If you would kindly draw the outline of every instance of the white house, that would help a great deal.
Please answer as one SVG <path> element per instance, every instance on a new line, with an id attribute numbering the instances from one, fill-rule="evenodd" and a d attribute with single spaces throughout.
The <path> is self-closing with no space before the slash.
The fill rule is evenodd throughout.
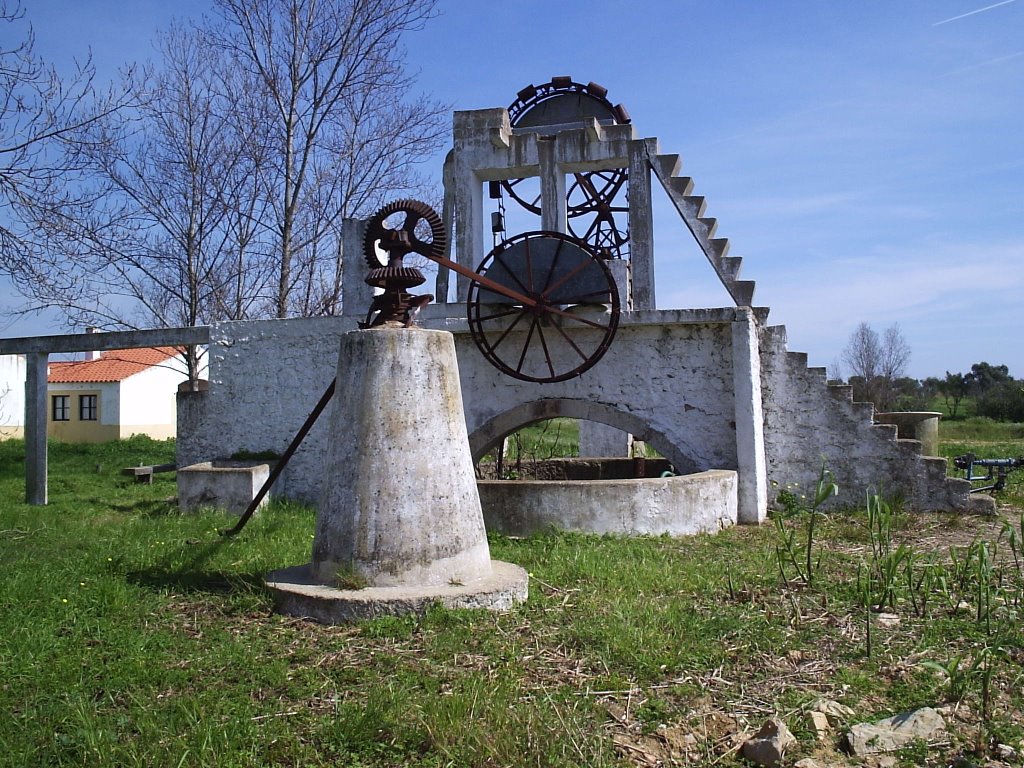
<path id="1" fill-rule="evenodd" d="M 0 359 L 0 439 L 17 438 L 24 436 L 26 361 L 24 355 L 2 355 Z"/>
<path id="2" fill-rule="evenodd" d="M 48 377 L 49 437 L 71 442 L 100 442 L 130 437 L 135 434 L 145 434 L 157 439 L 174 437 L 176 430 L 176 393 L 180 384 L 187 380 L 185 365 L 173 347 L 158 347 L 90 353 L 84 361 L 50 363 Z"/>

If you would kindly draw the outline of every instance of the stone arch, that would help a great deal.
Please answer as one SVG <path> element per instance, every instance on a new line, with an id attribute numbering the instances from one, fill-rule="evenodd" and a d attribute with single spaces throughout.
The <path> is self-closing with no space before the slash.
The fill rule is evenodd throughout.
<path id="1" fill-rule="evenodd" d="M 492 417 L 482 424 L 475 427 L 469 436 L 469 440 L 473 461 L 477 462 L 505 436 L 528 425 L 552 418 L 563 417 L 599 422 L 629 433 L 650 444 L 671 462 L 679 473 L 688 474 L 700 471 L 698 464 L 686 451 L 672 441 L 666 434 L 635 414 L 612 405 L 579 398 L 547 398 L 522 403 Z"/>

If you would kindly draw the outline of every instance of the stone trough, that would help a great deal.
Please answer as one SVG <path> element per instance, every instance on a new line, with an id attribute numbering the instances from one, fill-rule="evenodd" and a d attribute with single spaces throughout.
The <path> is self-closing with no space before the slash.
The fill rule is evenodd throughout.
<path id="1" fill-rule="evenodd" d="M 670 467 L 665 459 L 645 459 L 642 472 L 637 472 L 636 460 L 627 458 L 554 459 L 525 465 L 531 477 L 512 480 L 482 479 L 477 482 L 486 529 L 508 535 L 525 536 L 552 528 L 570 531 L 603 534 L 684 536 L 705 532 L 716 532 L 737 523 L 737 472 L 729 470 L 710 470 L 693 474 L 660 476 Z"/>
<path id="2" fill-rule="evenodd" d="M 177 471 L 177 482 L 179 506 L 184 511 L 193 511 L 201 507 L 216 507 L 241 516 L 268 478 L 275 462 L 264 460 L 234 460 L 224 459 L 198 463 L 181 468 Z M 281 482 L 279 478 L 260 504 L 260 508 L 269 502 L 270 497 L 281 494 Z"/>

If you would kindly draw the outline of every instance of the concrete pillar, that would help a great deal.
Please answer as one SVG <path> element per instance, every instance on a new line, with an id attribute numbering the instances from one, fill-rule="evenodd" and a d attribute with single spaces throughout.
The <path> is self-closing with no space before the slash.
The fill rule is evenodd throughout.
<path id="1" fill-rule="evenodd" d="M 767 478 L 764 439 L 764 423 L 761 394 L 760 361 L 757 323 L 750 308 L 736 308 L 736 319 L 732 325 L 732 345 L 738 479 L 738 522 L 748 524 L 759 524 L 767 518 Z"/>
<path id="2" fill-rule="evenodd" d="M 455 244 L 458 264 L 474 269 L 483 259 L 483 184 L 470 167 L 460 168 L 458 157 L 456 161 L 455 190 Z M 469 280 L 461 275 L 457 275 L 457 301 L 464 302 L 468 298 Z"/>
<path id="3" fill-rule="evenodd" d="M 537 141 L 541 203 L 541 229 L 567 233 L 567 208 L 565 175 L 558 166 L 556 159 L 556 138 L 540 136 Z"/>
<path id="4" fill-rule="evenodd" d="M 358 219 L 345 219 L 342 226 L 343 248 L 342 273 L 342 315 L 364 317 L 368 311 L 373 295 L 373 288 L 365 283 L 368 269 L 364 254 L 364 239 L 366 222 Z"/>
<path id="5" fill-rule="evenodd" d="M 312 577 L 322 584 L 335 584 L 340 574 L 357 577 L 373 587 L 417 586 L 423 587 L 465 583 L 491 575 L 491 563 L 470 451 L 453 338 L 450 333 L 416 328 L 381 328 L 347 333 L 342 336 L 337 373 L 337 392 L 332 408 L 328 454 L 324 467 L 324 489 L 319 507 L 312 559 Z"/>
<path id="6" fill-rule="evenodd" d="M 48 401 L 47 381 L 48 377 L 48 354 L 34 352 L 26 354 L 25 413 L 26 468 L 26 503 L 34 505 L 46 505 L 48 501 L 48 485 L 47 481 L 48 461 L 47 447 Z"/>
<path id="7" fill-rule="evenodd" d="M 447 235 L 444 256 L 451 261 L 454 248 L 454 238 L 452 234 L 452 223 L 454 218 L 455 202 L 455 195 L 454 174 L 455 170 L 454 155 L 454 150 L 450 150 L 446 156 L 443 166 L 443 201 L 441 213 Z M 449 299 L 450 271 L 445 267 L 438 265 L 438 270 L 435 282 L 435 303 L 448 303 Z"/>
<path id="8" fill-rule="evenodd" d="M 632 308 L 638 310 L 655 309 L 655 286 L 653 244 L 653 222 L 651 180 L 648 145 L 649 140 L 631 140 L 629 144 L 629 164 L 628 168 L 630 255 L 632 278 Z"/>

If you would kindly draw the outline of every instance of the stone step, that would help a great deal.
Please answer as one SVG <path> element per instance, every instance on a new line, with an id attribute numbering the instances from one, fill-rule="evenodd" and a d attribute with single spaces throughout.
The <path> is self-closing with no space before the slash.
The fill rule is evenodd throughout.
<path id="1" fill-rule="evenodd" d="M 737 281 L 740 260 L 730 261 L 727 256 L 730 245 L 727 238 L 714 238 L 719 223 L 715 217 L 704 217 L 707 202 L 703 196 L 691 194 L 694 185 L 692 177 L 675 175 L 681 166 L 679 155 L 654 153 L 648 149 L 648 159 L 651 168 L 666 191 L 677 210 L 726 289 L 737 305 L 743 307 L 752 307 L 755 285 L 754 281 Z"/>
<path id="2" fill-rule="evenodd" d="M 676 176 L 681 168 L 682 163 L 680 154 L 670 153 L 668 154 L 657 154 L 654 161 L 658 164 L 658 170 L 662 177 L 666 178 Z"/>
<path id="3" fill-rule="evenodd" d="M 721 257 L 718 263 L 718 271 L 724 276 L 734 281 L 738 278 L 743 260 L 742 257 L 727 257 Z"/>
<path id="4" fill-rule="evenodd" d="M 808 362 L 808 354 L 804 352 L 792 351 L 787 351 L 787 357 L 792 364 L 802 367 L 806 367 Z"/>
<path id="5" fill-rule="evenodd" d="M 896 441 L 898 429 L 896 425 L 873 423 L 872 428 L 883 435 L 889 440 Z"/>
<path id="6" fill-rule="evenodd" d="M 718 223 L 716 218 L 713 217 L 699 218 L 699 221 L 704 225 L 708 238 L 712 238 L 717 230 Z"/>
<path id="7" fill-rule="evenodd" d="M 819 384 L 827 384 L 827 370 L 825 367 L 813 366 L 807 367 L 808 374 L 818 380 Z"/>
<path id="8" fill-rule="evenodd" d="M 730 245 L 728 238 L 714 238 L 709 240 L 709 257 L 716 263 L 723 258 L 727 256 Z"/>
<path id="9" fill-rule="evenodd" d="M 867 402 L 853 402 L 852 405 L 855 412 L 866 420 L 871 421 L 873 420 L 874 412 L 874 407 L 873 403 Z"/>
<path id="10" fill-rule="evenodd" d="M 731 281 L 726 286 L 738 306 L 743 307 L 748 307 L 753 306 L 753 298 L 755 286 L 755 281 Z"/>
<path id="11" fill-rule="evenodd" d="M 689 195 L 692 190 L 694 185 L 692 177 L 684 176 L 674 176 L 670 177 L 666 177 L 668 181 L 668 186 L 673 196 L 677 195 L 683 197 Z"/>
<path id="12" fill-rule="evenodd" d="M 696 195 L 684 195 L 682 203 L 691 214 L 692 218 L 698 219 L 704 214 L 706 207 L 706 200 L 704 196 Z"/>
<path id="13" fill-rule="evenodd" d="M 852 403 L 853 401 L 853 388 L 851 385 L 843 384 L 829 384 L 828 386 L 830 395 L 835 399 Z"/>

